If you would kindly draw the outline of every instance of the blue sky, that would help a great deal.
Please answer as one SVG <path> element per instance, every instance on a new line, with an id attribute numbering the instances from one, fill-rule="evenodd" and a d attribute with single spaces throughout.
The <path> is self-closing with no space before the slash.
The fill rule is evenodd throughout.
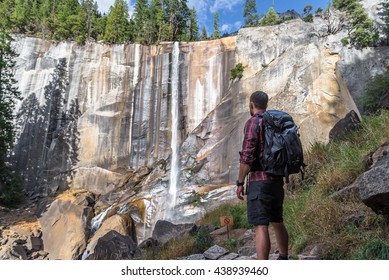
<path id="1" fill-rule="evenodd" d="M 226 32 L 229 33 L 238 30 L 244 23 L 243 12 L 245 0 L 188 0 L 188 5 L 190 8 L 195 7 L 197 12 L 200 30 L 201 30 L 204 25 L 209 33 L 213 32 L 213 13 L 218 12 L 220 16 L 219 28 L 222 34 Z M 257 13 L 261 15 L 265 14 L 274 2 L 274 7 L 277 12 L 284 12 L 293 9 L 300 13 L 302 13 L 305 6 L 309 4 L 313 6 L 313 11 L 320 7 L 324 9 L 328 6 L 329 0 L 256 0 Z M 114 0 L 96 0 L 101 12 L 108 12 L 109 8 L 114 2 Z M 132 14 L 136 0 L 128 0 L 131 15 Z"/>

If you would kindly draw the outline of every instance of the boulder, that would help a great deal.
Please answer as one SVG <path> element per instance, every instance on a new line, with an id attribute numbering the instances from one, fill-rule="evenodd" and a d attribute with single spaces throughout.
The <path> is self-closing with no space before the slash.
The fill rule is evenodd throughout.
<path id="1" fill-rule="evenodd" d="M 365 170 L 366 171 L 370 169 L 371 167 L 375 165 L 378 160 L 385 156 L 389 154 L 389 140 L 383 144 L 374 152 L 372 152 L 368 155 L 366 157 L 363 162 L 363 163 Z"/>
<path id="2" fill-rule="evenodd" d="M 348 133 L 352 131 L 357 130 L 360 126 L 360 120 L 358 115 L 355 111 L 351 110 L 345 117 L 336 123 L 334 127 L 330 130 L 329 136 L 330 140 L 344 140 Z"/>
<path id="3" fill-rule="evenodd" d="M 251 255 L 256 254 L 256 248 L 254 247 L 241 247 L 243 248 L 239 249 L 238 254 L 241 256 L 253 256 Z"/>
<path id="4" fill-rule="evenodd" d="M 180 258 L 178 259 L 182 260 L 204 260 L 206 259 L 203 254 L 196 254 L 188 256 Z"/>
<path id="5" fill-rule="evenodd" d="M 228 250 L 224 248 L 217 245 L 214 245 L 206 251 L 205 250 L 204 254 L 203 254 L 206 259 L 215 260 L 219 259 L 225 255 L 226 255 L 230 252 Z"/>
<path id="6" fill-rule="evenodd" d="M 52 259 L 66 259 L 65 260 L 78 259 L 86 247 L 86 240 L 88 239 L 89 231 L 88 226 L 90 223 L 92 216 L 92 208 L 86 206 L 76 205 L 66 200 L 56 200 L 51 205 L 47 211 L 42 216 L 39 220 L 42 227 L 42 237 L 44 245 L 44 250 L 49 253 L 49 258 Z"/>
<path id="7" fill-rule="evenodd" d="M 99 239 L 106 235 L 109 232 L 113 230 L 118 233 L 124 236 L 129 236 L 136 244 L 136 238 L 135 229 L 131 218 L 127 215 L 121 215 L 117 214 L 110 217 L 104 221 L 102 225 L 91 239 L 88 245 L 86 250 L 87 254 L 93 253 L 94 249 L 97 244 Z"/>
<path id="8" fill-rule="evenodd" d="M 34 237 L 32 236 L 27 239 L 27 243 L 26 246 L 29 251 L 34 252 L 39 251 L 43 249 L 43 240 L 41 238 L 37 237 Z"/>
<path id="9" fill-rule="evenodd" d="M 152 234 L 152 238 L 156 240 L 161 244 L 165 244 L 169 241 L 188 234 L 193 234 L 197 231 L 197 227 L 194 223 L 188 224 L 177 224 L 177 225 L 167 221 L 162 220 L 158 220 L 156 224 Z"/>
<path id="10" fill-rule="evenodd" d="M 378 160 L 376 164 L 368 171 L 364 173 L 358 177 L 355 183 L 358 187 L 361 200 L 376 213 L 379 214 L 389 215 L 389 155 L 388 155 Z"/>
<path id="11" fill-rule="evenodd" d="M 239 256 L 239 254 L 235 253 L 230 253 L 226 255 L 225 255 L 218 259 L 221 260 L 233 260 L 238 258 Z"/>
<path id="12" fill-rule="evenodd" d="M 121 235 L 121 234 L 113 230 L 112 230 L 99 239 L 94 249 L 94 253 L 89 256 L 87 260 L 127 260 L 136 258 L 141 256 L 140 250 L 137 247 L 135 242 L 128 236 Z"/>

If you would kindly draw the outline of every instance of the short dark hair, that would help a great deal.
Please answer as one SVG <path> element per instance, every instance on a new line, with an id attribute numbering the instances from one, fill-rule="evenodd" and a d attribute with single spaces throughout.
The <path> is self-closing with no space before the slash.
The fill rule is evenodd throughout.
<path id="1" fill-rule="evenodd" d="M 255 91 L 251 96 L 250 98 L 250 102 L 253 102 L 254 106 L 258 109 L 266 109 L 268 104 L 268 96 L 265 92 L 261 91 Z"/>

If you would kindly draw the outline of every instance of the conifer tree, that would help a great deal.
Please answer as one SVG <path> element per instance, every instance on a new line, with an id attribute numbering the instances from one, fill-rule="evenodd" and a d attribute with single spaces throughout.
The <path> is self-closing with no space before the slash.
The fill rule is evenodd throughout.
<path id="1" fill-rule="evenodd" d="M 152 32 L 151 28 L 152 28 L 149 14 L 148 1 L 149 0 L 137 0 L 135 5 L 134 18 L 133 18 L 135 30 L 135 40 L 136 42 L 145 43 L 149 41 L 150 32 Z"/>
<path id="2" fill-rule="evenodd" d="M 313 22 L 313 16 L 311 12 L 312 12 L 313 8 L 311 5 L 306 5 L 303 10 L 304 13 L 303 18 L 305 22 Z"/>
<path id="3" fill-rule="evenodd" d="M 193 9 L 190 9 L 189 28 L 189 41 L 197 41 L 199 38 L 199 30 L 198 23 L 197 19 L 196 12 L 195 8 L 191 8 Z"/>
<path id="4" fill-rule="evenodd" d="M 161 37 L 162 29 L 164 21 L 164 13 L 162 0 L 151 0 L 150 6 L 149 9 L 150 14 L 149 21 L 150 19 L 149 38 L 149 44 L 152 44 L 157 42 L 160 41 Z"/>
<path id="5" fill-rule="evenodd" d="M 383 19 L 384 23 L 383 30 L 386 41 L 386 44 L 389 45 L 389 0 L 385 0 L 382 5 L 383 5 Z"/>
<path id="6" fill-rule="evenodd" d="M 276 25 L 280 23 L 280 20 L 278 15 L 275 11 L 273 7 L 270 7 L 267 13 L 262 19 L 260 22 L 260 26 L 267 26 Z"/>
<path id="7" fill-rule="evenodd" d="M 213 39 L 218 39 L 220 37 L 219 22 L 219 13 L 217 12 L 215 12 L 214 15 L 213 27 L 214 27 Z"/>
<path id="8" fill-rule="evenodd" d="M 207 32 L 205 26 L 203 26 L 202 31 L 200 38 L 201 42 L 202 41 L 208 40 L 208 37 Z"/>
<path id="9" fill-rule="evenodd" d="M 11 18 L 13 25 L 14 28 L 16 28 L 18 32 L 25 33 L 28 25 L 29 24 L 31 7 L 32 4 L 30 0 L 13 0 L 15 1 L 13 13 L 12 12 Z"/>
<path id="10" fill-rule="evenodd" d="M 114 6 L 111 6 L 109 14 L 107 18 L 107 22 L 105 30 L 104 38 L 105 42 L 116 44 L 120 44 L 130 39 L 130 32 L 128 19 L 129 15 L 127 2 L 124 0 L 115 0 Z"/>
<path id="11" fill-rule="evenodd" d="M 4 158 L 12 147 L 14 136 L 14 130 L 13 121 L 15 104 L 20 97 L 20 93 L 16 85 L 17 83 L 14 77 L 14 70 L 16 54 L 11 45 L 12 39 L 10 35 L 0 29 L 0 167 L 3 166 Z"/>
<path id="12" fill-rule="evenodd" d="M 253 27 L 258 25 L 258 19 L 259 19 L 256 8 L 256 1 L 254 0 L 246 0 L 245 3 L 244 9 L 244 13 L 243 15 L 245 19 L 245 27 Z"/>

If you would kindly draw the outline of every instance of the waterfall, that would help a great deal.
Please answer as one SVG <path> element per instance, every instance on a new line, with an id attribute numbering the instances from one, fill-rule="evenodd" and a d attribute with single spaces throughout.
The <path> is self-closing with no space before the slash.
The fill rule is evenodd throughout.
<path id="1" fill-rule="evenodd" d="M 93 236 L 95 232 L 99 229 L 104 219 L 108 213 L 108 211 L 113 207 L 111 206 L 106 209 L 93 218 L 91 222 L 91 236 Z"/>
<path id="2" fill-rule="evenodd" d="M 179 42 L 175 42 L 172 55 L 172 62 L 171 85 L 171 101 L 172 127 L 171 148 L 172 152 L 171 159 L 170 181 L 169 188 L 168 201 L 167 208 L 165 214 L 165 220 L 174 220 L 174 209 L 176 202 L 177 185 L 178 181 L 179 169 L 179 56 L 180 52 L 179 47 Z"/>

